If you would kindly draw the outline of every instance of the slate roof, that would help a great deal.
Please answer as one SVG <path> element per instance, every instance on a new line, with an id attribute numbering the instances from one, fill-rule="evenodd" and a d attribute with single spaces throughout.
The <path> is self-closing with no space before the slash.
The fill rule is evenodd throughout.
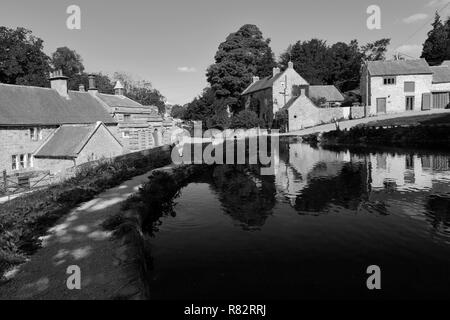
<path id="1" fill-rule="evenodd" d="M 49 88 L 45 88 L 0 84 L 0 126 L 35 125 L 50 125 L 73 124 L 91 123 L 99 121 L 108 124 L 115 124 L 116 122 L 98 100 L 86 92 L 69 91 L 68 95 L 70 99 L 66 99 L 60 96 L 56 91 Z"/>
<path id="2" fill-rule="evenodd" d="M 433 72 L 433 83 L 446 83 L 450 82 L 450 67 L 445 65 L 440 65 L 442 66 L 434 66 L 430 67 Z"/>
<path id="3" fill-rule="evenodd" d="M 273 84 L 283 73 L 281 72 L 274 76 L 270 76 L 263 78 L 258 81 L 255 82 L 248 87 L 242 94 L 243 95 L 255 92 L 269 88 L 272 88 Z"/>
<path id="4" fill-rule="evenodd" d="M 425 59 L 419 59 L 417 60 L 404 60 L 382 61 L 371 61 L 367 62 L 367 67 L 369 72 L 371 76 L 387 76 L 402 75 L 425 74 L 432 74 L 432 71 L 429 66 Z"/>
<path id="5" fill-rule="evenodd" d="M 343 95 L 341 93 L 335 86 L 331 85 L 314 85 L 309 87 L 309 96 L 316 99 L 320 98 L 324 98 L 329 102 L 341 102 L 345 100 Z"/>
<path id="6" fill-rule="evenodd" d="M 76 158 L 86 144 L 96 132 L 100 126 L 105 126 L 100 122 L 97 123 L 84 125 L 63 125 L 57 129 L 47 140 L 37 152 L 34 156 L 38 158 L 40 157 L 61 158 Z"/>
<path id="7" fill-rule="evenodd" d="M 125 96 L 106 94 L 98 93 L 97 96 L 100 99 L 109 106 L 112 107 L 117 107 L 142 108 L 143 106 L 139 103 Z"/>

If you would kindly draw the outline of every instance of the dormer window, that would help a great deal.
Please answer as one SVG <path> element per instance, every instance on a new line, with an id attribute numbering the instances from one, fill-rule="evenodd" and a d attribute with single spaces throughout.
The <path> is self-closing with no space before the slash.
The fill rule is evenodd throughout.
<path id="1" fill-rule="evenodd" d="M 124 116 L 124 122 L 129 122 L 131 119 L 131 115 L 129 114 L 124 114 L 123 118 Z"/>
<path id="2" fill-rule="evenodd" d="M 396 83 L 396 78 L 394 77 L 387 77 L 383 78 L 383 84 L 386 85 L 395 85 Z"/>

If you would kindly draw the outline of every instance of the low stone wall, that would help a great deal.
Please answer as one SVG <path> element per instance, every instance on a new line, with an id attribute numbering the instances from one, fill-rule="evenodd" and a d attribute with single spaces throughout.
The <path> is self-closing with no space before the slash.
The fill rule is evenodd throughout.
<path id="1" fill-rule="evenodd" d="M 365 107 L 363 106 L 354 106 L 350 107 L 350 119 L 356 119 L 363 118 L 365 115 L 365 110 L 364 112 Z"/>
<path id="2" fill-rule="evenodd" d="M 344 118 L 344 113 L 342 108 L 338 107 L 333 107 L 335 108 L 319 108 L 319 112 L 317 121 L 319 122 L 316 124 L 326 123 L 330 123 L 334 121 L 335 120 L 339 120 Z"/>

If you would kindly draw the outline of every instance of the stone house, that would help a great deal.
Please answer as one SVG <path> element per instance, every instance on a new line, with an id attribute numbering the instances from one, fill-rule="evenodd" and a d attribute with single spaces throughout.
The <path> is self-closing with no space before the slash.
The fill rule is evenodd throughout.
<path id="1" fill-rule="evenodd" d="M 56 72 L 50 77 L 51 88 L 30 87 L 14 85 L 0 84 L 0 170 L 17 175 L 26 172 L 44 170 L 55 172 L 86 160 L 87 158 L 72 157 L 75 161 L 69 162 L 40 153 L 39 160 L 34 157 L 38 150 L 49 148 L 60 150 L 74 141 L 74 137 L 64 134 L 67 139 L 59 139 L 61 134 L 67 132 L 69 126 L 73 127 L 72 131 L 76 137 L 85 136 L 81 134 L 85 126 L 91 128 L 95 124 L 97 128 L 89 138 L 90 143 L 85 146 L 89 149 L 80 149 L 80 151 L 89 150 L 90 157 L 96 158 L 113 156 L 121 154 L 123 149 L 118 139 L 118 128 L 117 123 L 98 100 L 88 93 L 67 90 L 67 77 L 63 76 L 61 72 Z M 109 134 L 104 134 L 105 130 Z"/>
<path id="2" fill-rule="evenodd" d="M 329 123 L 344 118 L 343 108 L 337 107 L 330 107 L 335 103 L 340 103 L 345 99 L 340 92 L 333 86 L 306 86 L 308 87 L 301 88 L 300 91 L 295 90 L 294 95 L 288 103 L 282 108 L 288 112 L 288 131 L 294 131 L 318 125 L 325 123 Z M 324 98 L 324 105 L 320 106 L 312 100 L 316 100 L 319 98 Z"/>
<path id="3" fill-rule="evenodd" d="M 96 89 L 95 78 L 90 76 L 89 83 L 89 92 L 101 102 L 112 116 L 114 120 L 118 122 L 119 138 L 123 145 L 126 152 L 135 152 L 162 145 L 163 140 L 162 136 L 166 129 L 163 125 L 163 117 L 159 114 L 157 106 L 145 106 L 125 96 L 125 87 L 117 80 L 114 90 L 114 95 L 101 93 Z"/>
<path id="4" fill-rule="evenodd" d="M 61 171 L 80 164 L 105 158 L 111 158 L 123 154 L 123 147 L 117 136 L 114 136 L 108 128 L 100 121 L 93 124 L 83 124 L 71 125 L 65 124 L 56 129 L 34 153 L 34 165 L 38 168 L 52 168 L 52 171 Z"/>
<path id="5" fill-rule="evenodd" d="M 294 69 L 293 63 L 289 62 L 287 69 L 281 72 L 279 68 L 274 68 L 272 76 L 266 77 L 262 79 L 258 77 L 253 77 L 253 82 L 243 92 L 241 96 L 243 100 L 244 108 L 254 110 L 259 116 L 263 120 L 271 127 L 274 119 L 274 115 L 293 97 L 293 87 L 297 85 L 308 85 L 307 81 L 300 76 Z"/>
<path id="6" fill-rule="evenodd" d="M 343 110 L 338 106 L 344 101 L 344 97 L 336 87 L 331 85 L 311 85 L 295 71 L 293 63 L 289 62 L 288 67 L 285 71 L 280 72 L 279 68 L 274 68 L 272 76 L 260 80 L 255 76 L 253 82 L 242 94 L 245 109 L 254 110 L 259 116 L 263 120 L 271 127 L 276 113 L 281 110 L 287 111 L 288 115 L 288 127 L 289 131 L 296 130 L 307 127 L 329 122 L 336 118 L 337 119 L 343 118 Z M 323 100 L 321 104 L 317 105 L 319 100 Z"/>
<path id="7" fill-rule="evenodd" d="M 414 111 L 446 108 L 449 102 L 450 82 L 450 68 L 446 63 L 441 66 L 435 67 L 430 67 L 424 58 L 416 60 L 376 61 L 367 62 L 362 70 L 360 90 L 361 89 L 362 103 L 366 106 L 366 116 Z"/>

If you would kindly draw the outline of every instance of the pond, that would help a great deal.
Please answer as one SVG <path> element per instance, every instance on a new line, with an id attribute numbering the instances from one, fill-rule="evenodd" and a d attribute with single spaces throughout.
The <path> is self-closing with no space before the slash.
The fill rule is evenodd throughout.
<path id="1" fill-rule="evenodd" d="M 151 241 L 154 270 L 149 280 L 152 299 L 296 299 L 333 298 L 450 298 L 450 156 L 446 154 L 395 150 L 373 152 L 340 150 L 327 150 L 292 141 L 281 142 L 274 176 L 262 176 L 251 166 L 214 165 L 185 186 L 175 201 L 174 214 L 160 218 L 157 231 Z M 381 268 L 381 290 L 367 290 L 367 268 L 372 264 Z"/>

